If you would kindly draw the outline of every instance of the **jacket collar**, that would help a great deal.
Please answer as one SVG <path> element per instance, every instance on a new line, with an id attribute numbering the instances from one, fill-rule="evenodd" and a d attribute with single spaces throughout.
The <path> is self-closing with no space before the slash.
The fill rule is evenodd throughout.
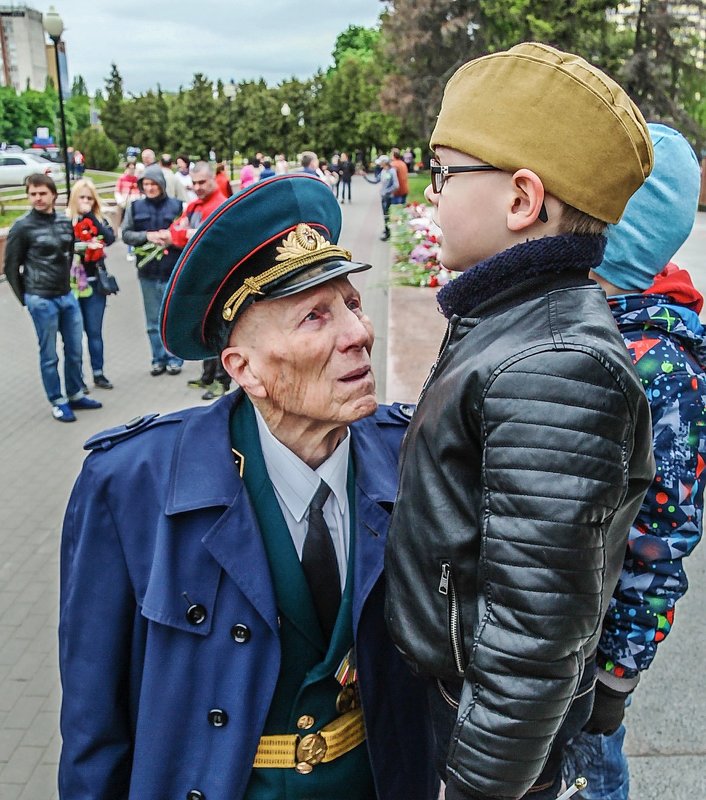
<path id="1" fill-rule="evenodd" d="M 194 409 L 184 415 L 179 438 L 176 444 L 172 461 L 165 513 L 169 515 L 209 507 L 231 505 L 242 484 L 234 463 L 234 458 L 231 451 L 228 425 L 231 411 L 241 392 L 233 392 L 207 407 Z"/>
<path id="2" fill-rule="evenodd" d="M 590 269 L 601 263 L 606 240 L 603 236 L 560 235 L 526 242 L 510 248 L 476 265 L 446 285 L 437 295 L 438 302 L 445 316 L 449 319 L 455 315 L 462 317 L 475 313 L 478 307 L 499 295 L 529 280 L 547 279 L 557 275 L 566 277 L 580 273 L 584 278 Z"/>
<path id="3" fill-rule="evenodd" d="M 195 409 L 184 415 L 182 429 L 173 456 L 165 511 L 167 515 L 209 507 L 230 505 L 241 487 L 242 482 L 235 467 L 230 445 L 229 422 L 231 411 L 242 396 L 242 390 L 237 390 L 207 407 Z M 397 483 L 396 469 L 390 469 L 391 461 L 396 464 L 396 460 L 381 443 L 373 417 L 368 417 L 351 425 L 351 443 L 356 469 L 356 481 L 360 490 L 373 502 L 391 506 L 395 499 Z"/>

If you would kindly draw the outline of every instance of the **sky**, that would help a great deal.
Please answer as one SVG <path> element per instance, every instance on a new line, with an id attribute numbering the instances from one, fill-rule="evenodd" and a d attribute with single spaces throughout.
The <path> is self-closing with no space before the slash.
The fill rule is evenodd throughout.
<path id="1" fill-rule="evenodd" d="M 139 94 L 160 84 L 163 89 L 171 91 L 190 84 L 195 72 L 202 72 L 211 80 L 237 81 L 263 77 L 270 86 L 292 76 L 307 78 L 331 63 L 331 54 L 337 36 L 351 24 L 373 27 L 385 5 L 379 0 L 178 0 L 93 0 L 55 0 L 53 4 L 63 20 L 69 72 L 72 81 L 77 74 L 84 76 L 90 92 L 103 88 L 112 62 L 116 63 L 123 79 L 125 92 Z M 28 6 L 46 13 L 51 3 L 28 0 Z"/>

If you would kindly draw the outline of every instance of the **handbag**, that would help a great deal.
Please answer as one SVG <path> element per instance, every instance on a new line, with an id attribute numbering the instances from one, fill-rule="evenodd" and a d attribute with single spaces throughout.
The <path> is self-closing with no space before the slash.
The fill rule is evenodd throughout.
<path id="1" fill-rule="evenodd" d="M 116 278 L 108 272 L 105 266 L 98 266 L 96 270 L 96 277 L 95 288 L 98 293 L 106 296 L 118 293 L 119 287 Z"/>

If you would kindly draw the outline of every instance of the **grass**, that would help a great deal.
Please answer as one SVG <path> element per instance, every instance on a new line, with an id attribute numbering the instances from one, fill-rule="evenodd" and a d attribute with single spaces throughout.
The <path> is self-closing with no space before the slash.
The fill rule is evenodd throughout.
<path id="1" fill-rule="evenodd" d="M 20 216 L 25 213 L 25 210 L 11 210 L 6 208 L 4 213 L 0 214 L 0 228 L 10 227 L 16 219 Z"/>
<path id="2" fill-rule="evenodd" d="M 409 190 L 407 198 L 407 203 L 414 203 L 412 202 L 422 203 L 426 202 L 423 193 L 425 189 L 429 184 L 429 178 L 427 173 L 416 173 L 409 175 Z"/>

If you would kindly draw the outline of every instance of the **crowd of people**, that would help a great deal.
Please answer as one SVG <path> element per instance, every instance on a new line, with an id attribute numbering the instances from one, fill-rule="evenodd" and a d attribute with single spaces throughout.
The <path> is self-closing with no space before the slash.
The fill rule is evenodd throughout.
<path id="1" fill-rule="evenodd" d="M 378 405 L 370 357 L 375 333 L 348 275 L 371 268 L 338 245 L 345 194 L 336 190 L 357 172 L 344 152 L 325 162 L 308 150 L 293 173 L 258 154 L 241 169 L 241 191 L 228 201 L 209 162 L 145 158 L 115 188 L 125 200 L 122 238 L 135 252 L 152 354 L 151 375 L 178 374 L 185 359 L 203 362 L 198 386 L 221 398 L 208 406 L 135 421 L 96 436 L 67 508 L 62 539 L 60 662 L 63 690 L 59 797 L 218 797 L 270 800 L 291 796 L 435 800 L 443 783 L 446 800 L 568 800 L 580 787 L 585 800 L 628 800 L 629 776 L 623 746 L 625 710 L 674 621 L 674 607 L 687 588 L 682 562 L 701 539 L 706 448 L 706 333 L 698 317 L 704 300 L 672 259 L 693 229 L 701 174 L 693 148 L 676 129 L 647 121 L 618 84 L 583 59 L 541 44 L 524 44 L 462 65 L 448 82 L 430 144 L 435 154 L 426 195 L 442 232 L 441 261 L 461 274 L 436 295 L 449 329 L 416 406 Z M 111 238 L 90 181 L 75 185 L 67 215 L 56 213 L 52 179 L 38 174 L 27 181 L 32 210 L 11 228 L 6 259 L 8 281 L 36 324 L 44 386 L 57 420 L 101 405 L 87 396 L 76 345 L 87 330 L 94 385 L 109 389 L 96 330 L 106 304 L 93 300 Z M 395 197 L 405 197 L 408 166 L 396 148 L 376 164 L 385 221 Z M 56 370 L 56 331 L 66 346 L 64 393 Z M 523 121 L 520 138 L 507 115 Z"/>

